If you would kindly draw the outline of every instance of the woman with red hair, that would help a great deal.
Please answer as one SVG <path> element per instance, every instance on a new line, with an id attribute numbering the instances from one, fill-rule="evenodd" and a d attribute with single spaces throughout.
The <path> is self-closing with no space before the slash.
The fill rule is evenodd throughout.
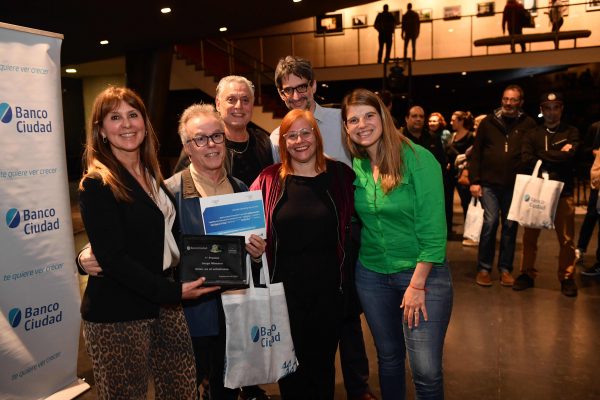
<path id="1" fill-rule="evenodd" d="M 323 152 L 323 141 L 316 121 L 311 111 L 294 109 L 285 116 L 280 127 L 279 148 L 281 163 L 266 168 L 253 183 L 251 190 L 261 190 L 264 198 L 267 230 L 267 257 L 272 282 L 283 282 L 288 306 L 291 332 L 299 365 L 296 372 L 280 380 L 279 384 L 283 399 L 334 399 L 335 371 L 334 364 L 342 316 L 342 295 L 345 289 L 342 280 L 343 262 L 349 258 L 344 245 L 350 241 L 351 218 L 354 203 L 352 182 L 355 176 L 352 170 L 343 163 L 327 158 Z"/>

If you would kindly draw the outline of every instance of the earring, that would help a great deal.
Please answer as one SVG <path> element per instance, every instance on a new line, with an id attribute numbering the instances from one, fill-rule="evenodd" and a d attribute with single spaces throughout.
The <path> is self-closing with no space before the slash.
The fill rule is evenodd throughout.
<path id="1" fill-rule="evenodd" d="M 145 136 L 147 136 L 147 129 L 145 132 Z"/>
<path id="2" fill-rule="evenodd" d="M 106 136 L 102 136 L 102 141 L 105 145 L 107 142 L 107 137 Z"/>

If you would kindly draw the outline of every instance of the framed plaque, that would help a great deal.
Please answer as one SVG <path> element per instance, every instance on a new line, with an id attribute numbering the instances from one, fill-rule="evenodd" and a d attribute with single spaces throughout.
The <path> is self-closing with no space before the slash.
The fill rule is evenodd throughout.
<path id="1" fill-rule="evenodd" d="M 200 277 L 206 277 L 205 286 L 237 287 L 239 288 L 248 287 L 248 278 L 246 262 L 245 240 L 244 236 L 202 235 L 183 235 L 180 271 L 180 278 L 183 282 L 196 280 Z"/>

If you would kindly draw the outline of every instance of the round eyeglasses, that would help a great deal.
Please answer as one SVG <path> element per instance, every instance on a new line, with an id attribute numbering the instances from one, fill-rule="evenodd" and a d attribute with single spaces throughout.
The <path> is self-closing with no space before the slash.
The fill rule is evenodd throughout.
<path id="1" fill-rule="evenodd" d="M 287 141 L 292 142 L 296 142 L 300 136 L 303 140 L 307 139 L 313 135 L 313 128 L 305 128 L 295 131 L 289 131 L 285 134 L 283 136 Z"/>

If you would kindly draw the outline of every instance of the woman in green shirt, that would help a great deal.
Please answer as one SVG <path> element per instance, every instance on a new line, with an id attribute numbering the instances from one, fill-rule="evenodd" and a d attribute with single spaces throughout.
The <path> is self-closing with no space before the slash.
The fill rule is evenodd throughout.
<path id="1" fill-rule="evenodd" d="M 443 344 L 452 309 L 452 283 L 445 259 L 446 247 L 446 227 L 442 175 L 440 165 L 429 151 L 403 137 L 394 126 L 389 112 L 374 93 L 364 89 L 356 89 L 344 98 L 342 105 L 342 117 L 347 135 L 346 145 L 354 158 L 353 168 L 357 176 L 355 182 L 355 209 L 362 223 L 360 253 L 356 268 L 356 287 L 377 348 L 381 390 L 383 399 L 405 399 L 405 361 L 407 349 L 416 391 L 417 399 L 444 399 L 442 364 Z"/>

